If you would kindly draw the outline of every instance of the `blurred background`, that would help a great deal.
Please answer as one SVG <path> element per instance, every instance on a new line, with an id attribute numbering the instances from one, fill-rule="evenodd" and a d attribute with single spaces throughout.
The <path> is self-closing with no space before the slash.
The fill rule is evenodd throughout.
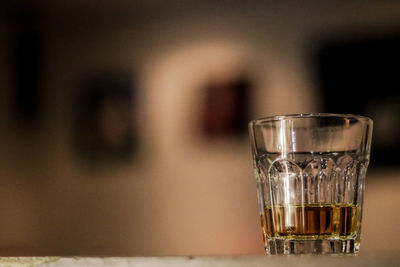
<path id="1" fill-rule="evenodd" d="M 251 155 L 246 128 L 248 120 L 269 115 L 318 112 L 353 113 L 370 116 L 375 120 L 372 156 L 367 180 L 363 220 L 362 253 L 378 251 L 398 251 L 400 190 L 400 160 L 395 152 L 400 150 L 400 102 L 398 66 L 400 59 L 400 1 L 258 1 L 177 1 L 142 0 L 138 1 L 41 0 L 37 1 L 7 1 L 0 10 L 0 223 L 0 255 L 198 255 L 261 254 L 263 249 Z"/>

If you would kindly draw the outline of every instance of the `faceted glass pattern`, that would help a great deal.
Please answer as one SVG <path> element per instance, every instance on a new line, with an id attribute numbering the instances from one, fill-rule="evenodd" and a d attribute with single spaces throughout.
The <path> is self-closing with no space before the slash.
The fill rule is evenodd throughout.
<path id="1" fill-rule="evenodd" d="M 369 154 L 372 130 L 372 123 L 370 119 L 358 116 L 325 114 L 309 115 L 298 115 L 274 117 L 251 122 L 249 126 L 254 158 L 255 176 L 257 181 L 260 215 L 266 252 L 270 254 L 333 253 L 355 253 L 359 251 L 360 242 L 363 196 L 366 172 L 369 160 Z M 354 138 L 354 141 L 344 139 Z M 266 136 L 271 139 L 265 141 Z"/>

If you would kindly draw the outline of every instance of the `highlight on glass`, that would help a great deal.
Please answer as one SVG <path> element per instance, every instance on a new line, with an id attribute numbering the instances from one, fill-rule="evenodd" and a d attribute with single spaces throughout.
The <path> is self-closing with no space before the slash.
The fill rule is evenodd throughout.
<path id="1" fill-rule="evenodd" d="M 373 122 L 370 118 L 354 115 L 330 114 L 299 114 L 297 115 L 276 116 L 253 120 L 249 124 L 249 130 L 253 156 L 254 170 L 257 186 L 260 214 L 265 249 L 268 254 L 295 254 L 358 253 L 360 248 L 361 225 L 366 172 L 369 162 Z"/>

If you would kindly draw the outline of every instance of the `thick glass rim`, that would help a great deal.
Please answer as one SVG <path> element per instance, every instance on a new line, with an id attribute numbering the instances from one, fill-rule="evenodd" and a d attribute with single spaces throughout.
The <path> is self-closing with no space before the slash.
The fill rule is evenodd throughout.
<path id="1" fill-rule="evenodd" d="M 370 124 L 374 121 L 370 118 L 365 116 L 350 114 L 327 113 L 300 113 L 298 114 L 290 114 L 280 115 L 268 116 L 255 119 L 250 121 L 250 124 L 258 125 L 262 124 L 267 123 L 292 119 L 317 118 L 327 118 L 348 119 L 355 120 L 359 122 Z"/>

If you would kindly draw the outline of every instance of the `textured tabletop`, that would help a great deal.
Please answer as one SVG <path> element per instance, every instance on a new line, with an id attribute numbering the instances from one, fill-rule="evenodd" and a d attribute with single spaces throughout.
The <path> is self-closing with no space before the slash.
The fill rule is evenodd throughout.
<path id="1" fill-rule="evenodd" d="M 325 266 L 329 267 L 346 266 L 400 266 L 400 257 L 397 255 L 381 255 L 331 256 L 310 256 L 235 256 L 231 257 L 227 256 L 223 257 L 125 257 L 31 257 L 6 257 L 0 258 L 0 266 L 95 266 L 192 266 L 275 266 L 279 267 L 288 266 Z"/>

